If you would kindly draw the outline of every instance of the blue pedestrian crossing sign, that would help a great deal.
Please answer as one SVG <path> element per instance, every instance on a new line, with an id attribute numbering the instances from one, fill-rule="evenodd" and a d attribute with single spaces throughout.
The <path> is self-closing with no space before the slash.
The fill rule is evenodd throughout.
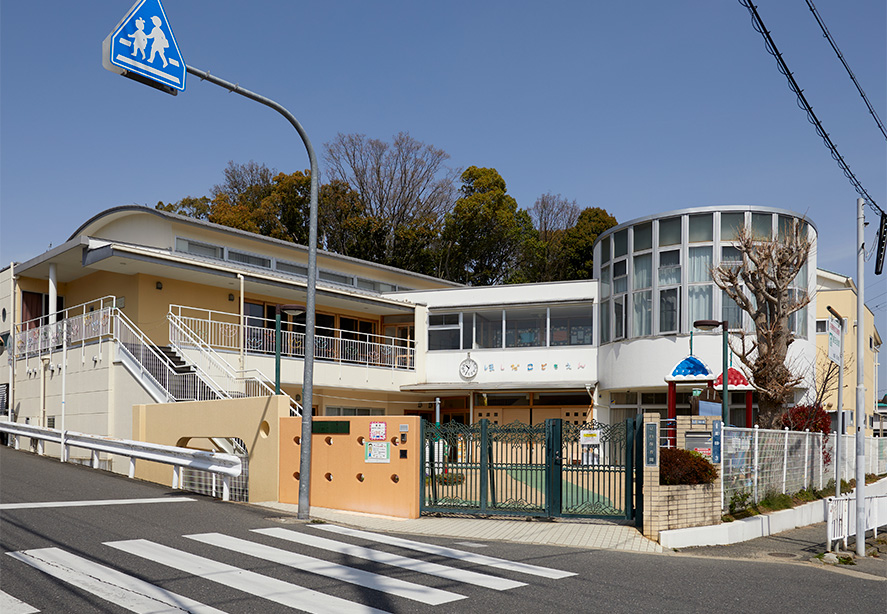
<path id="1" fill-rule="evenodd" d="M 136 79 L 174 94 L 185 89 L 186 65 L 179 50 L 173 33 L 160 0 L 138 0 L 122 20 L 103 42 L 103 66 L 110 71 Z"/>

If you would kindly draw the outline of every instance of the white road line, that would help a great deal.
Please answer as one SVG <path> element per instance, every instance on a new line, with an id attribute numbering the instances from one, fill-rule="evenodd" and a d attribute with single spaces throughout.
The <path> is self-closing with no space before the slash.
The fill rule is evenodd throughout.
<path id="1" fill-rule="evenodd" d="M 299 610 L 316 614 L 350 614 L 354 613 L 387 614 L 382 610 L 311 590 L 300 586 L 185 552 L 145 540 L 126 540 L 104 543 L 114 548 L 247 593 Z"/>
<path id="2" fill-rule="evenodd" d="M 0 511 L 49 508 L 102 506 L 117 505 L 142 504 L 165 503 L 174 503 L 195 501 L 195 499 L 184 497 L 177 497 L 173 498 L 154 498 L 132 499 L 95 500 L 75 501 L 64 501 L 42 502 L 0 504 Z"/>
<path id="3" fill-rule="evenodd" d="M 575 573 L 496 558 L 465 551 L 430 544 L 333 525 L 324 524 L 308 525 L 321 530 L 355 537 L 446 557 L 495 568 L 554 579 L 559 579 L 576 575 Z"/>
<path id="4" fill-rule="evenodd" d="M 0 590 L 0 612 L 7 614 L 32 614 L 39 613 L 39 611 L 31 606 Z"/>
<path id="5" fill-rule="evenodd" d="M 184 536 L 190 539 L 238 552 L 326 577 L 353 584 L 431 605 L 438 605 L 467 598 L 462 595 L 397 579 L 295 553 L 261 544 L 217 533 L 207 533 Z"/>
<path id="6" fill-rule="evenodd" d="M 222 611 L 164 589 L 134 577 L 57 548 L 46 548 L 25 551 L 7 552 L 8 555 L 56 578 L 130 611 L 142 614 L 181 614 L 188 612 L 195 614 L 225 614 Z"/>
<path id="7" fill-rule="evenodd" d="M 282 528 L 268 528 L 266 529 L 253 529 L 254 532 L 308 546 L 405 569 L 454 581 L 501 591 L 527 585 L 525 583 L 471 571 L 451 567 L 376 550 L 362 546 L 358 546 Z"/>

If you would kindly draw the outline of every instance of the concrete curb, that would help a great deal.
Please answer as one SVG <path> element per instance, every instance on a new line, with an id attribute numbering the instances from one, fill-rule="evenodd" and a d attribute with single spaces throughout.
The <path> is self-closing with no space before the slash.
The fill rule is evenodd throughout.
<path id="1" fill-rule="evenodd" d="M 767 536 L 803 526 L 824 522 L 827 514 L 826 500 L 812 502 L 795 508 L 752 517 L 717 525 L 660 531 L 660 543 L 664 548 L 675 549 L 702 546 L 728 545 Z M 887 477 L 877 482 L 866 485 L 866 496 L 887 494 Z"/>

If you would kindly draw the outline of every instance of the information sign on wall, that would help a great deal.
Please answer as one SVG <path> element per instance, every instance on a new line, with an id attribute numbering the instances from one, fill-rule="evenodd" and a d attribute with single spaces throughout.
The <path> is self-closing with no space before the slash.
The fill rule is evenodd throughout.
<path id="1" fill-rule="evenodd" d="M 370 425 L 369 439 L 373 441 L 384 441 L 387 437 L 387 422 L 371 422 Z"/>
<path id="2" fill-rule="evenodd" d="M 365 442 L 365 463 L 390 463 L 390 442 Z"/>

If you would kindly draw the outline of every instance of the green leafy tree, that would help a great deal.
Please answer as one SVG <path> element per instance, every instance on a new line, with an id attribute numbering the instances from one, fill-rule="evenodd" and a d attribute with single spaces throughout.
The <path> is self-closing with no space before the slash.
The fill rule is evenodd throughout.
<path id="1" fill-rule="evenodd" d="M 566 229 L 560 242 L 560 249 L 564 267 L 562 277 L 569 280 L 584 279 L 591 279 L 593 275 L 593 246 L 599 235 L 617 224 L 616 219 L 604 209 L 596 207 L 591 207 L 582 210 L 579 214 L 576 223 L 573 227 Z"/>
<path id="2" fill-rule="evenodd" d="M 519 210 L 515 199 L 506 193 L 506 183 L 495 169 L 471 166 L 462 173 L 461 197 L 457 200 L 454 209 L 446 218 L 442 236 L 440 263 L 441 274 L 448 279 L 472 285 L 487 285 L 520 280 L 521 275 L 517 265 L 520 261 L 522 247 L 535 232 L 529 214 L 524 210 Z"/>
<path id="3" fill-rule="evenodd" d="M 155 209 L 178 214 L 197 219 L 208 220 L 211 212 L 212 204 L 208 197 L 194 197 L 188 196 L 175 203 L 164 204 L 161 200 L 155 207 Z"/>

